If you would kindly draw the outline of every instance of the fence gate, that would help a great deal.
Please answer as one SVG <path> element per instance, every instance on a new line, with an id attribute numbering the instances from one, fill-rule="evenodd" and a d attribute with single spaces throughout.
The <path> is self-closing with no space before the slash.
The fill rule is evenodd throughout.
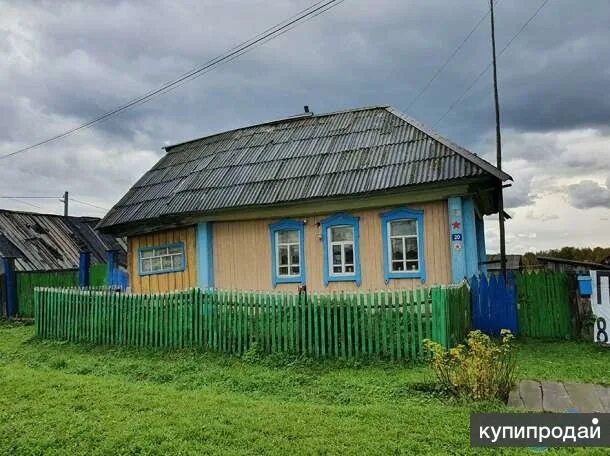
<path id="1" fill-rule="evenodd" d="M 508 271 L 506 283 L 501 276 L 492 275 L 488 278 L 486 275 L 474 276 L 469 280 L 471 288 L 471 297 L 472 325 L 474 329 L 478 329 L 486 333 L 495 335 L 499 334 L 502 329 L 509 329 L 513 334 L 517 334 L 518 325 L 517 310 L 517 297 L 514 274 Z"/>

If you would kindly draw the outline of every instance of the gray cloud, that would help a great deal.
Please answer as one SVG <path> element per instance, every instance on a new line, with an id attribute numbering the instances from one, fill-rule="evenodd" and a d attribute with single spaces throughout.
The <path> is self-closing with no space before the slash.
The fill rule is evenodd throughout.
<path id="1" fill-rule="evenodd" d="M 160 155 L 163 145 L 298 113 L 307 103 L 316 113 L 385 102 L 405 111 L 416 94 L 487 9 L 487 2 L 460 2 L 459 7 L 448 8 L 446 1 L 348 0 L 339 7 L 168 94 L 72 137 L 0 163 L 0 193 L 61 194 L 66 188 L 82 199 L 110 207 Z M 310 0 L 153 1 L 57 2 L 0 2 L 0 155 L 72 127 L 189 70 L 314 2 Z M 608 153 L 610 137 L 610 31 L 607 26 L 610 4 L 605 0 L 590 0 L 576 12 L 572 0 L 553 0 L 499 59 L 505 169 L 515 177 L 515 185 L 506 191 L 506 206 L 517 213 L 511 224 L 515 246 L 520 238 L 536 243 L 547 238 L 541 228 L 536 239 L 518 237 L 523 222 L 543 224 L 556 211 L 535 207 L 535 220 L 520 215 L 566 190 L 564 179 L 574 183 L 592 177 L 602 182 L 608 174 Z M 489 25 L 485 22 L 408 113 L 431 127 L 490 60 Z M 488 73 L 436 128 L 443 134 L 494 162 L 493 107 Z M 540 3 L 503 0 L 497 6 L 497 41 L 500 50 Z M 60 211 L 60 204 L 43 202 L 44 210 Z"/>
<path id="2" fill-rule="evenodd" d="M 603 187 L 595 181 L 591 180 L 584 180 L 576 184 L 568 185 L 567 191 L 569 203 L 574 207 L 581 209 L 584 209 L 598 207 L 610 208 L 610 187 Z"/>

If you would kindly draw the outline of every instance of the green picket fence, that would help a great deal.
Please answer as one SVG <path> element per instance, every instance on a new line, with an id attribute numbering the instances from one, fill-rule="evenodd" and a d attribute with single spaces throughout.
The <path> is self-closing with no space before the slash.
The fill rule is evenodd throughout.
<path id="1" fill-rule="evenodd" d="M 21 318 L 32 318 L 34 315 L 34 291 L 36 287 L 71 287 L 78 286 L 78 270 L 62 270 L 60 271 L 48 271 L 40 272 L 20 271 L 16 272 L 17 316 Z"/>
<path id="2" fill-rule="evenodd" d="M 141 295 L 95 291 L 40 288 L 36 292 L 36 333 L 39 337 L 102 344 L 115 344 L 165 348 L 198 347 L 220 352 L 242 354 L 254 344 L 266 353 L 285 352 L 320 357 L 357 358 L 363 356 L 374 356 L 392 359 L 414 359 L 423 356 L 423 339 L 430 338 L 446 346 L 463 340 L 469 328 L 469 301 L 467 288 L 463 286 L 412 290 L 303 295 L 284 293 L 263 293 L 196 289 L 174 293 Z"/>
<path id="3" fill-rule="evenodd" d="M 518 312 L 519 332 L 521 336 L 544 338 L 565 338 L 571 335 L 571 319 L 569 305 L 569 295 L 566 275 L 561 273 L 537 272 L 539 273 L 521 273 L 516 275 L 517 302 Z"/>

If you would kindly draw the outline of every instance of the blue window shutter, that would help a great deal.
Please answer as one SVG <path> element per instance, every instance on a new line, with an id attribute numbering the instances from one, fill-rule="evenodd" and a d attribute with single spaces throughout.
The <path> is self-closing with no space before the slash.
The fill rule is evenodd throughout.
<path id="1" fill-rule="evenodd" d="M 355 282 L 357 286 L 361 286 L 361 269 L 359 247 L 359 217 L 344 213 L 339 213 L 323 219 L 320 223 L 321 227 L 324 253 L 323 257 L 324 285 L 327 286 L 329 282 L 339 282 L 348 281 Z M 329 242 L 328 237 L 328 228 L 338 225 L 348 225 L 353 227 L 354 235 L 354 273 L 350 275 L 333 276 L 329 270 L 330 261 L 328 253 Z"/>
<path id="2" fill-rule="evenodd" d="M 387 285 L 391 279 L 398 279 L 405 278 L 420 279 L 423 284 L 426 280 L 426 275 L 424 241 L 423 210 L 406 208 L 399 208 L 380 214 L 381 224 L 381 230 L 383 249 L 383 258 L 384 280 Z M 388 225 L 391 221 L 403 219 L 415 220 L 417 225 L 418 255 L 418 271 L 402 271 L 396 272 L 391 270 L 389 249 Z"/>

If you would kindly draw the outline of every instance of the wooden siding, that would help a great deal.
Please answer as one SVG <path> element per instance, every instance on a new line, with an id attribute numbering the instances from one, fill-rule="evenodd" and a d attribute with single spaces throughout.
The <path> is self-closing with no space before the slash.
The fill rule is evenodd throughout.
<path id="1" fill-rule="evenodd" d="M 213 223 L 214 255 L 214 274 L 216 287 L 226 289 L 237 288 L 255 290 L 271 290 L 271 251 L 268 225 L 278 219 L 257 220 L 228 222 L 217 222 Z M 409 205 L 410 209 L 424 209 L 424 246 L 426 266 L 426 285 L 450 283 L 451 267 L 447 205 L 446 200 L 435 202 Z M 383 258 L 380 219 L 379 214 L 391 208 L 382 208 L 349 212 L 360 217 L 360 250 L 362 283 L 360 289 L 413 288 L 422 286 L 420 279 L 393 279 L 386 286 L 383 274 Z M 325 288 L 323 281 L 323 247 L 318 223 L 328 215 L 305 217 L 305 261 L 306 281 L 309 291 L 357 290 L 359 288 L 352 282 L 332 282 Z M 278 284 L 276 290 L 295 290 L 298 284 Z"/>
<path id="2" fill-rule="evenodd" d="M 185 228 L 161 231 L 150 234 L 132 237 L 128 238 L 128 260 L 129 282 L 132 292 L 137 293 L 151 293 L 178 290 L 197 286 L 196 263 L 196 230 L 194 226 Z M 138 270 L 138 252 L 140 248 L 151 247 L 174 243 L 184 241 L 185 251 L 185 267 L 184 271 L 140 276 Z"/>

